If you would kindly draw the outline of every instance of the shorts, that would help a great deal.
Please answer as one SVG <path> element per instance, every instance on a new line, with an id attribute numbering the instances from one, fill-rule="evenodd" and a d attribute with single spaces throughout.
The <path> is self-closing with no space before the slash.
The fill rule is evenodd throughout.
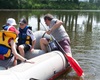
<path id="1" fill-rule="evenodd" d="M 71 53 L 70 40 L 69 39 L 65 39 L 63 40 L 58 42 L 64 50 L 66 53 Z"/>
<path id="2" fill-rule="evenodd" d="M 30 46 L 27 44 L 21 44 L 25 47 L 24 48 L 25 53 L 30 50 Z"/>
<path id="3" fill-rule="evenodd" d="M 30 45 L 26 44 L 20 44 L 24 46 L 24 49 L 25 53 L 30 50 Z M 19 52 L 18 47 L 19 45 L 17 43 L 17 52 Z"/>

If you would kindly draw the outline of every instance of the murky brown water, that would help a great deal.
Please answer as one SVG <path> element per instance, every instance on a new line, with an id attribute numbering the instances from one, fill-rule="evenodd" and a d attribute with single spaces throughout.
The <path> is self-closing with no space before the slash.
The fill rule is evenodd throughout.
<path id="1" fill-rule="evenodd" d="M 83 69 L 85 74 L 83 78 L 78 77 L 74 71 L 73 70 L 69 73 L 67 75 L 67 73 L 58 78 L 58 80 L 99 80 L 100 76 L 100 58 L 100 11 L 45 11 L 41 11 L 35 10 L 37 11 L 0 11 L 0 29 L 2 29 L 2 25 L 6 23 L 6 19 L 10 17 L 12 17 L 16 19 L 16 20 L 18 24 L 19 19 L 24 16 L 25 17 L 27 18 L 30 25 L 33 26 L 33 31 L 39 30 L 40 29 L 44 29 L 42 25 L 38 23 L 39 17 L 44 25 L 43 18 L 44 14 L 49 13 L 53 14 L 56 18 L 61 19 L 63 22 L 64 20 L 66 30 L 68 33 L 71 39 L 71 44 L 73 56 L 79 63 L 80 65 Z"/>

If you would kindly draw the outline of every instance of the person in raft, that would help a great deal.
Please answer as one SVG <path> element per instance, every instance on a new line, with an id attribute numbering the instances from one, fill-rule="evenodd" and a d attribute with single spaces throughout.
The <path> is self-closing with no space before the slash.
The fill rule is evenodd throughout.
<path id="1" fill-rule="evenodd" d="M 61 20 L 56 19 L 50 14 L 46 14 L 44 17 L 45 24 L 48 26 L 49 26 L 49 30 L 45 32 L 48 34 L 51 34 L 56 40 L 64 50 L 66 53 L 66 54 L 70 54 L 68 55 L 72 56 L 71 51 L 70 43 L 70 39 L 67 33 L 64 28 L 63 23 Z M 40 41 L 41 49 L 45 51 L 46 51 L 46 46 L 47 46 L 49 42 L 48 43 L 48 39 L 44 38 L 41 38 Z"/>
<path id="2" fill-rule="evenodd" d="M 8 18 L 6 23 L 7 24 L 3 25 L 2 29 L 3 27 L 3 30 L 12 31 L 18 34 L 19 34 L 19 31 L 14 27 L 17 25 L 15 19 L 11 18 Z"/>
<path id="3" fill-rule="evenodd" d="M 15 59 L 18 59 L 22 61 L 23 62 L 25 62 L 32 63 L 32 62 L 26 59 L 19 54 L 17 53 L 16 48 L 15 40 L 18 34 L 18 32 L 16 28 L 14 27 L 16 24 L 15 20 L 13 18 L 9 18 L 7 21 L 7 23 L 4 27 L 3 25 L 4 30 L 1 30 L 0 33 L 0 67 L 3 67 L 7 69 L 10 67 L 11 67 L 16 64 L 14 64 Z"/>
<path id="4" fill-rule="evenodd" d="M 20 54 L 24 57 L 25 57 L 25 53 L 30 50 L 31 52 L 34 51 L 34 47 L 36 42 L 36 39 L 34 35 L 30 26 L 28 26 L 27 21 L 25 18 L 22 18 L 19 23 L 20 24 L 19 31 L 20 32 L 18 36 L 18 41 L 17 45 L 18 47 L 17 48 Z"/>

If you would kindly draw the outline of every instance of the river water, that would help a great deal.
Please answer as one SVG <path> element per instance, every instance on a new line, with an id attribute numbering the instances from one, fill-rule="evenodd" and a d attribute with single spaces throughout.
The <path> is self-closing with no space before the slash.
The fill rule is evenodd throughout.
<path id="1" fill-rule="evenodd" d="M 41 19 L 41 22 L 45 25 L 43 18 L 46 13 L 51 13 L 54 17 L 59 19 L 63 21 L 64 23 L 65 28 L 69 35 L 71 40 L 71 45 L 73 57 L 76 59 L 84 71 L 85 74 L 83 78 L 78 77 L 74 71 L 73 69 L 70 73 L 66 73 L 58 78 L 57 80 L 99 80 L 100 78 L 100 45 L 100 11 L 95 11 L 97 10 L 91 11 L 93 10 L 85 11 L 68 11 L 64 10 L 60 11 L 54 10 L 29 10 L 21 11 L 11 10 L 13 11 L 7 10 L 1 10 L 0 13 L 0 29 L 2 29 L 2 24 L 3 26 L 6 22 L 7 18 L 11 17 L 15 18 L 15 19 L 18 24 L 19 19 L 22 17 L 26 17 L 28 21 L 28 22 L 32 27 L 33 31 L 40 30 L 45 30 L 41 24 L 39 24 L 39 19 Z M 18 27 L 17 25 L 16 27 Z"/>

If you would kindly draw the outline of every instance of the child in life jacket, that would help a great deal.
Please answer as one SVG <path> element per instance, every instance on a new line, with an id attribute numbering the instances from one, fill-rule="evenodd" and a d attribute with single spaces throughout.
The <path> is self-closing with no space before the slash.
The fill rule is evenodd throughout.
<path id="1" fill-rule="evenodd" d="M 30 30 L 30 26 L 28 26 L 28 23 L 26 19 L 24 18 L 22 18 L 19 22 L 19 26 L 20 24 L 19 28 L 19 32 L 20 32 L 18 36 L 18 45 L 17 43 L 19 53 L 24 57 L 26 52 L 30 50 L 30 51 L 34 51 L 34 47 L 36 42 L 36 39 L 31 29 Z"/>

